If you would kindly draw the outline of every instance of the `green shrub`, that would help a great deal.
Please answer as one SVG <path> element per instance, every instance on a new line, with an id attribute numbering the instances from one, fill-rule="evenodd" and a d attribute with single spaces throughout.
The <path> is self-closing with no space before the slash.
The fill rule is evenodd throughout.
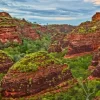
<path id="1" fill-rule="evenodd" d="M 76 57 L 78 58 L 66 59 L 62 59 L 62 63 L 67 64 L 71 70 L 72 73 L 74 77 L 79 78 L 77 77 L 81 77 L 86 78 L 89 74 L 88 70 L 87 70 L 89 65 L 91 64 L 92 59 L 92 55 L 84 55 L 86 56 Z"/>
<path id="2" fill-rule="evenodd" d="M 41 52 L 38 52 L 26 55 L 26 56 L 16 63 L 10 68 L 13 70 L 18 70 L 22 72 L 28 72 L 33 71 L 33 72 L 38 70 L 38 67 L 45 67 L 51 64 L 59 64 L 62 62 L 60 60 L 56 58 L 44 51 L 39 51 Z"/>
<path id="3" fill-rule="evenodd" d="M 80 27 L 78 31 L 80 33 L 86 33 L 86 29 L 84 27 Z"/>
<path id="4" fill-rule="evenodd" d="M 19 61 L 21 58 L 25 56 L 25 54 L 33 53 L 39 51 L 47 50 L 51 42 L 50 35 L 44 35 L 41 39 L 40 41 L 40 39 L 36 40 L 29 39 L 23 38 L 23 43 L 20 45 L 17 44 L 13 44 L 13 47 L 4 48 L 3 50 L 9 55 L 10 55 L 15 62 Z"/>

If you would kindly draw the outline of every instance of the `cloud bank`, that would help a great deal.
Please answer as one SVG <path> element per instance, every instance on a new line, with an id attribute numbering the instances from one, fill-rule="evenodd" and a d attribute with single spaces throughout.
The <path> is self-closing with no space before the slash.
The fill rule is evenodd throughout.
<path id="1" fill-rule="evenodd" d="M 83 0 L 86 2 L 91 2 L 96 5 L 100 5 L 100 0 Z"/>
<path id="2" fill-rule="evenodd" d="M 90 20 L 91 16 L 97 11 L 100 11 L 100 0 L 0 0 L 0 11 L 5 11 L 11 14 L 13 17 L 24 18 L 28 20 L 33 22 L 37 22 L 43 24 L 49 23 L 50 24 L 55 23 L 60 24 L 64 24 L 66 23 L 76 25 L 83 21 Z M 96 5 L 98 6 L 95 6 Z"/>

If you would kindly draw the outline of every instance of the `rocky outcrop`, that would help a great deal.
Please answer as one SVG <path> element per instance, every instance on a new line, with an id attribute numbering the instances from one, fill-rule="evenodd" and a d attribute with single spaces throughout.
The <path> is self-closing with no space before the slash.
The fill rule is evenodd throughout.
<path id="1" fill-rule="evenodd" d="M 64 40 L 65 38 L 68 42 L 66 43 L 69 43 L 65 46 L 68 46 L 68 50 L 67 55 L 79 54 L 81 53 L 92 52 L 97 49 L 98 49 L 98 48 L 100 45 L 100 20 L 96 21 L 98 20 L 94 21 L 89 21 L 81 23 L 81 24 L 74 29 L 71 33 L 64 37 Z M 99 19 L 99 13 L 96 13 L 97 19 Z"/>
<path id="2" fill-rule="evenodd" d="M 92 75 L 93 77 L 97 77 L 100 78 L 100 51 L 98 50 L 99 51 L 95 53 L 93 57 L 93 59 L 91 65 L 92 66 L 94 66 L 94 69 L 92 69 Z"/>
<path id="3" fill-rule="evenodd" d="M 89 34 L 86 35 L 76 34 L 69 35 L 68 40 L 69 40 L 68 51 L 69 56 L 70 55 L 79 53 L 90 52 L 96 50 L 100 45 L 100 34 L 98 31 L 97 33 Z"/>
<path id="4" fill-rule="evenodd" d="M 100 78 L 100 62 L 93 71 L 92 74 L 93 77 L 97 77 Z"/>
<path id="5" fill-rule="evenodd" d="M 0 17 L 0 42 L 4 44 L 4 43 L 7 43 L 7 42 L 17 42 L 17 43 L 21 43 L 21 40 L 18 34 L 16 25 L 13 23 L 13 19 L 11 17 L 9 17 L 10 15 L 8 14 L 9 16 L 6 16 L 6 17 L 3 16 L 3 17 Z M 2 13 L 0 13 L 1 15 Z M 7 14 L 7 13 L 6 14 Z"/>
<path id="6" fill-rule="evenodd" d="M 92 17 L 92 21 L 100 21 L 100 12 L 96 12 L 96 14 Z"/>
<path id="7" fill-rule="evenodd" d="M 24 19 L 21 20 L 21 19 L 12 18 L 9 14 L 5 12 L 1 12 L 0 15 L 0 42 L 4 44 L 10 42 L 11 43 L 15 42 L 19 44 L 23 43 L 22 42 L 22 38 L 20 37 L 25 37 L 30 38 L 34 40 L 34 39 L 38 39 L 39 37 L 39 36 L 36 31 L 36 30 L 33 29 L 33 24 L 28 22 Z"/>
<path id="8" fill-rule="evenodd" d="M 65 33 L 68 33 L 72 31 L 75 27 L 76 26 L 66 25 L 48 25 L 42 26 L 38 24 L 34 23 L 35 24 L 26 21 L 25 19 L 21 19 L 13 18 L 7 13 L 5 12 L 1 12 L 0 15 L 0 36 L 1 34 L 0 41 L 2 43 L 13 42 L 21 43 L 22 41 L 21 37 L 29 38 L 34 39 L 32 40 L 38 39 L 42 36 L 39 35 L 47 34 L 48 34 L 48 33 L 52 35 L 53 39 L 52 40 L 53 44 L 52 42 L 53 45 L 56 40 L 58 44 L 58 42 L 62 45 L 63 40 L 62 38 L 64 37 Z M 4 37 L 6 34 L 6 38 Z M 10 36 L 11 38 L 8 37 Z"/>
<path id="9" fill-rule="evenodd" d="M 0 12 L 0 17 L 7 17 L 11 18 L 11 16 L 6 12 Z"/>
<path id="10" fill-rule="evenodd" d="M 99 64 L 100 58 L 100 51 L 96 52 L 95 52 L 93 57 L 91 65 L 93 66 L 97 66 Z"/>
<path id="11" fill-rule="evenodd" d="M 64 37 L 67 36 L 65 35 L 71 32 L 75 27 L 76 26 L 66 25 L 68 24 L 62 25 L 57 25 L 53 24 L 55 25 L 48 25 L 47 28 L 48 29 L 52 32 L 50 32 L 51 34 L 51 38 L 52 36 L 51 41 L 51 45 L 49 46 L 49 50 L 47 51 L 53 52 L 60 52 L 65 48 L 68 46 L 68 40 L 65 39 L 64 41 Z M 57 50 L 58 47 L 58 51 Z M 52 47 L 53 47 L 53 48 L 52 49 Z"/>
<path id="12" fill-rule="evenodd" d="M 26 37 L 28 37 L 34 40 L 37 39 L 39 39 L 39 35 L 37 34 L 36 30 L 32 28 L 32 25 L 28 24 L 24 25 L 24 26 L 21 31 L 22 35 Z"/>
<path id="13" fill-rule="evenodd" d="M 13 65 L 13 62 L 9 56 L 7 56 L 7 54 L 2 51 L 0 51 L 0 73 L 6 73 L 11 66 Z"/>
<path id="14" fill-rule="evenodd" d="M 22 60 L 18 62 L 13 66 L 11 67 L 9 71 L 4 77 L 1 84 L 2 89 L 1 94 L 2 92 L 2 96 L 7 97 L 19 97 L 31 95 L 31 94 L 34 95 L 38 93 L 47 89 L 50 89 L 52 86 L 52 88 L 63 82 L 73 79 L 72 73 L 71 72 L 66 65 L 61 65 L 58 59 L 56 58 L 51 58 L 53 57 L 49 54 L 45 52 L 38 52 L 25 56 L 27 57 L 22 58 Z"/>
<path id="15" fill-rule="evenodd" d="M 15 42 L 20 44 L 21 42 L 21 40 L 18 34 L 17 35 L 16 26 L 0 26 L 0 42 L 3 43 L 11 42 Z"/>
<path id="16" fill-rule="evenodd" d="M 70 71 L 71 70 L 65 70 L 67 71 L 63 72 L 64 68 L 66 68 L 66 66 L 62 65 L 63 66 L 59 65 L 49 65 L 51 66 L 47 66 L 47 68 L 43 68 L 37 71 L 38 72 L 31 73 L 33 72 L 29 73 L 23 73 L 14 71 L 8 72 L 6 76 L 3 78 L 2 83 L 2 85 L 1 83 L 3 89 L 2 92 L 2 96 L 9 97 L 19 97 L 36 94 L 40 92 L 49 88 L 54 87 L 62 82 L 67 81 L 70 79 L 72 79 L 72 75 Z"/>

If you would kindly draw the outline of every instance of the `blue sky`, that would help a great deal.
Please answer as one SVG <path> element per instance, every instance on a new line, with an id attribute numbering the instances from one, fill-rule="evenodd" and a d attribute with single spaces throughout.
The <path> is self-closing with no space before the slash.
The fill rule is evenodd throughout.
<path id="1" fill-rule="evenodd" d="M 0 0 L 0 11 L 5 11 L 9 13 L 14 17 L 20 18 L 24 18 L 29 21 L 34 22 L 36 22 L 42 24 L 68 24 L 77 25 L 84 21 L 91 20 L 92 15 L 96 13 L 94 12 L 100 12 L 100 0 Z"/>

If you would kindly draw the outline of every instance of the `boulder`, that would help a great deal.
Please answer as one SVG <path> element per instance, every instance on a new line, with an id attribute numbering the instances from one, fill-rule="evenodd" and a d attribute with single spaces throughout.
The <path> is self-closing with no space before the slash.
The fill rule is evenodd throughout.
<path id="1" fill-rule="evenodd" d="M 94 71 L 93 69 L 92 75 L 93 77 L 97 77 L 100 78 L 100 50 L 99 50 L 94 54 L 93 59 L 91 65 L 92 66 L 94 66 Z"/>
<path id="2" fill-rule="evenodd" d="M 93 78 L 94 77 L 96 77 L 100 78 L 100 62 L 96 67 L 92 73 Z"/>
<path id="3" fill-rule="evenodd" d="M 71 80 L 73 77 L 71 72 L 67 67 L 66 65 L 61 65 L 59 61 L 55 58 L 53 58 L 48 54 L 43 52 L 39 52 L 37 53 L 32 54 L 25 56 L 27 57 L 22 58 L 22 60 L 18 62 L 13 66 L 12 67 L 3 79 L 1 83 L 2 90 L 1 92 L 2 96 L 7 97 L 19 97 L 31 95 L 34 95 L 38 93 L 47 89 L 50 89 L 52 86 L 52 88 L 65 81 Z"/>

